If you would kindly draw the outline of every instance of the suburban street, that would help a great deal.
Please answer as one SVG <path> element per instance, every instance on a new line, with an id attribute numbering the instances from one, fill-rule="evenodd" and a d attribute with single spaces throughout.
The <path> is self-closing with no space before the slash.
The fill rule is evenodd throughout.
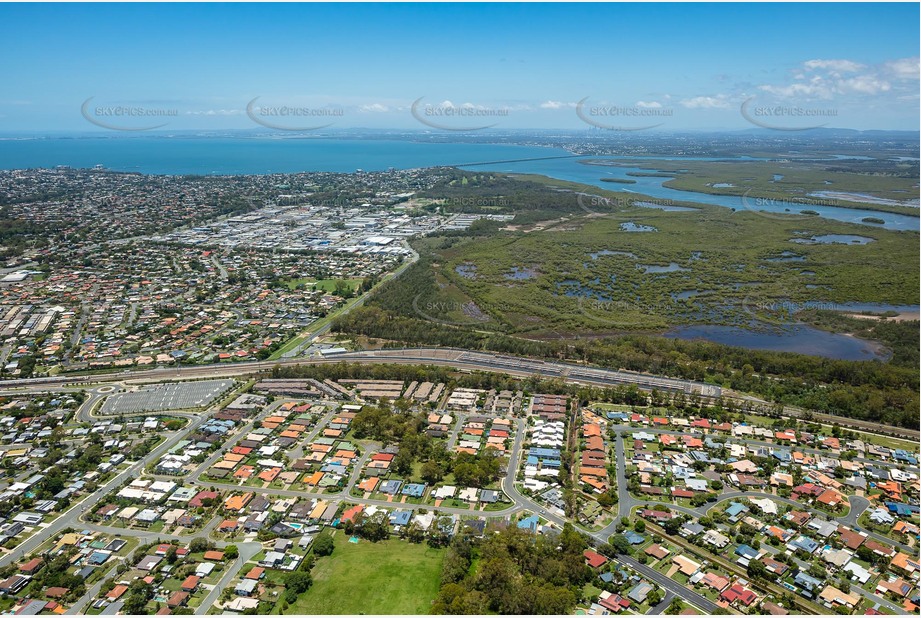
<path id="1" fill-rule="evenodd" d="M 284 401 L 278 400 L 267 406 L 188 475 L 186 484 L 228 491 L 245 491 L 267 496 L 321 499 L 337 505 L 341 502 L 414 511 L 423 508 L 440 513 L 462 516 L 477 514 L 503 518 L 526 509 L 537 514 L 555 526 L 562 527 L 568 521 L 522 494 L 516 486 L 516 477 L 527 437 L 527 423 L 521 419 L 516 420 L 509 452 L 509 465 L 500 486 L 512 504 L 504 509 L 487 511 L 444 506 L 417 505 L 353 496 L 352 491 L 368 458 L 380 445 L 367 442 L 343 490 L 335 493 L 266 487 L 202 480 L 202 475 L 251 431 L 256 424 L 272 414 Z M 640 429 L 627 425 L 613 425 L 608 428 L 612 433 L 616 488 L 618 500 L 613 520 L 601 530 L 593 531 L 573 525 L 598 545 L 607 542 L 616 529 L 619 519 L 630 515 L 635 508 L 651 503 L 659 504 L 695 518 L 703 517 L 720 504 L 741 498 L 769 498 L 855 528 L 859 515 L 869 507 L 869 501 L 859 496 L 849 496 L 849 513 L 833 517 L 789 499 L 761 491 L 742 491 L 727 485 L 720 490 L 717 500 L 697 508 L 630 495 L 626 476 L 626 456 L 623 437 L 640 430 L 657 435 L 681 435 L 687 432 L 647 427 Z M 187 427 L 170 435 L 141 461 L 135 462 L 32 536 L 15 551 L 0 558 L 0 567 L 29 553 L 65 527 L 75 527 L 136 537 L 146 542 L 171 539 L 188 543 L 194 536 L 179 536 L 103 526 L 82 521 L 81 516 L 87 505 L 94 505 L 105 495 L 121 486 L 127 479 L 137 476 L 180 440 L 194 431 L 208 416 L 207 412 L 171 411 L 168 415 L 188 419 Z M 114 392 L 153 380 L 175 377 L 162 370 L 150 370 L 126 375 L 93 377 L 95 384 L 77 386 L 57 379 L 54 384 L 29 382 L 16 386 L 6 382 L 4 392 L 65 392 L 84 387 L 88 396 L 75 412 L 79 422 L 91 422 L 100 418 L 97 408 L 103 399 Z M 503 357 L 494 365 L 485 354 L 440 349 L 418 350 L 387 350 L 336 355 L 334 359 L 297 359 L 297 363 L 312 362 L 393 362 L 468 365 L 491 371 L 512 372 L 507 365 L 511 361 Z M 712 601 L 625 554 L 611 557 L 664 589 L 664 598 L 652 611 L 660 614 L 674 597 L 679 597 L 706 612 L 713 612 L 717 607 Z M 204 613 L 245 562 L 262 548 L 257 542 L 238 543 L 242 556 L 225 570 L 220 584 L 210 591 L 196 613 Z M 234 375 L 245 368 L 240 364 L 215 367 L 176 368 L 175 373 L 185 379 Z M 331 406 L 321 414 L 313 428 L 292 447 L 291 453 L 303 455 L 303 445 L 312 442 L 337 413 L 337 407 Z M 447 437 L 449 448 L 455 444 L 469 415 L 457 412 Z M 750 446 L 777 446 L 772 443 L 750 438 L 734 438 L 733 441 Z M 214 516 L 196 536 L 209 536 L 222 518 Z M 911 548 L 867 530 L 868 537 L 904 549 Z M 860 589 L 862 595 L 890 609 L 892 604 L 871 592 Z M 85 604 L 94 597 L 99 582 L 80 601 Z M 621 377 L 616 371 L 613 377 L 597 378 L 604 384 Z M 246 364 L 249 371 L 266 366 L 261 364 Z M 803 452 L 821 454 L 817 449 L 803 448 Z M 518 368 L 521 375 L 529 374 L 528 369 Z M 157 478 L 168 479 L 172 477 L 146 474 Z"/>

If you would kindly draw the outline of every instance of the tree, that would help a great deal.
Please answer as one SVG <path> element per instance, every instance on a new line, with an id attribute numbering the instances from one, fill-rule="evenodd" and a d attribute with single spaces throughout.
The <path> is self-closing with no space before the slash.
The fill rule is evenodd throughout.
<path id="1" fill-rule="evenodd" d="M 236 559 L 239 555 L 239 551 L 236 545 L 230 544 L 232 545 L 227 545 L 224 549 L 224 555 L 226 559 L 232 560 Z"/>
<path id="2" fill-rule="evenodd" d="M 425 538 L 425 532 L 420 525 L 414 521 L 403 528 L 403 535 L 406 540 L 412 543 L 421 543 Z"/>
<path id="3" fill-rule="evenodd" d="M 207 539 L 200 537 L 194 537 L 190 543 L 189 548 L 190 552 L 195 553 L 202 552 L 206 551 L 210 549 L 212 545 Z"/>
<path id="4" fill-rule="evenodd" d="M 684 605 L 680 598 L 676 596 L 672 600 L 670 604 L 666 609 L 664 613 L 668 615 L 677 615 L 681 613 L 684 609 Z"/>
<path id="5" fill-rule="evenodd" d="M 663 523 L 663 527 L 668 535 L 673 535 L 677 534 L 681 527 L 681 521 L 676 518 L 671 518 Z"/>
<path id="6" fill-rule="evenodd" d="M 153 587 L 142 580 L 136 580 L 129 586 L 124 603 L 123 609 L 126 614 L 145 614 L 144 608 L 148 601 L 153 595 Z"/>
<path id="7" fill-rule="evenodd" d="M 477 589 L 485 593 L 490 599 L 491 605 L 500 613 L 520 613 L 522 600 L 516 592 L 517 571 L 515 562 L 507 555 L 497 555 L 480 563 L 477 575 L 474 584 Z"/>
<path id="8" fill-rule="evenodd" d="M 310 572 L 299 571 L 292 571 L 285 576 L 283 581 L 285 586 L 284 601 L 290 604 L 296 602 L 299 595 L 311 587 L 313 580 Z"/>
<path id="9" fill-rule="evenodd" d="M 303 571 L 293 571 L 285 575 L 284 580 L 285 589 L 292 590 L 298 593 L 304 592 L 312 585 L 313 581 L 311 574 Z"/>
<path id="10" fill-rule="evenodd" d="M 428 461 L 421 466 L 420 473 L 421 478 L 430 484 L 434 484 L 442 480 L 443 476 L 443 471 L 440 465 L 433 461 Z"/>
<path id="11" fill-rule="evenodd" d="M 315 555 L 320 556 L 328 556 L 332 554 L 335 546 L 335 543 L 332 537 L 324 534 L 318 537 L 313 544 L 313 550 Z"/>
<path id="12" fill-rule="evenodd" d="M 747 573 L 750 579 L 767 579 L 768 575 L 768 572 L 763 562 L 757 559 L 751 559 L 747 567 Z"/>
<path id="13" fill-rule="evenodd" d="M 611 537 L 609 541 L 618 554 L 632 555 L 633 549 L 631 543 L 621 534 L 616 534 Z"/>
<path id="14" fill-rule="evenodd" d="M 634 529 L 636 532 L 641 534 L 645 532 L 646 528 L 646 524 L 644 520 L 638 519 L 634 525 Z"/>
<path id="15" fill-rule="evenodd" d="M 564 554 L 579 555 L 583 554 L 584 550 L 588 548 L 588 542 L 585 536 L 576 530 L 571 523 L 566 522 L 558 538 L 558 542 L 561 550 Z"/>
<path id="16" fill-rule="evenodd" d="M 412 455 L 405 449 L 401 449 L 395 456 L 392 462 L 392 470 L 398 475 L 403 476 L 407 476 L 412 473 L 413 459 Z"/>
<path id="17" fill-rule="evenodd" d="M 384 540 L 390 536 L 390 529 L 388 520 L 386 515 L 381 514 L 363 520 L 360 529 L 361 535 L 373 542 Z"/>
<path id="18" fill-rule="evenodd" d="M 661 594 L 657 590 L 653 590 L 647 595 L 647 600 L 650 606 L 658 605 L 661 601 Z"/>
<path id="19" fill-rule="evenodd" d="M 467 575 L 469 571 L 471 563 L 471 547 L 469 543 L 461 537 L 457 535 L 451 542 L 445 554 L 442 568 L 441 581 L 442 585 L 457 583 L 463 580 Z"/>
<path id="20" fill-rule="evenodd" d="M 453 471 L 456 480 L 460 485 L 475 486 L 479 486 L 479 471 L 476 465 L 471 463 L 459 463 L 454 466 Z"/>

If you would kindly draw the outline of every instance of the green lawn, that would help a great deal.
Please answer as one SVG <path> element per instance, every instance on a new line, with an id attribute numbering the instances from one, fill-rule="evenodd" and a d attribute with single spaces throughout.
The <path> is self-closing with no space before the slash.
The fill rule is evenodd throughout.
<path id="1" fill-rule="evenodd" d="M 314 585 L 287 609 L 286 614 L 427 614 L 438 592 L 444 551 L 397 540 L 374 543 L 362 540 L 357 544 L 350 543 L 345 535 L 337 534 L 335 538 L 336 545 L 332 556 L 319 559 L 312 571 Z"/>

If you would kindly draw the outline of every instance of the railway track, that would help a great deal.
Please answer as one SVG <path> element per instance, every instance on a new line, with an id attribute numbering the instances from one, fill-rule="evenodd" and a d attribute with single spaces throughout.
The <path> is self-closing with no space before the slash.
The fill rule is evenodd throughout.
<path id="1" fill-rule="evenodd" d="M 463 371 L 479 371 L 500 372 L 519 377 L 536 376 L 601 387 L 635 385 L 640 389 L 682 392 L 708 400 L 732 401 L 767 415 L 773 407 L 769 402 L 725 391 L 718 386 L 685 380 L 627 371 L 613 370 L 568 363 L 502 355 L 452 348 L 394 348 L 370 351 L 348 352 L 317 358 L 300 358 L 185 367 L 127 371 L 116 373 L 82 374 L 0 381 L 0 390 L 40 386 L 79 386 L 102 382 L 184 380 L 208 377 L 249 375 L 270 371 L 277 366 L 318 365 L 344 362 L 365 363 L 424 364 L 450 367 Z M 921 431 L 805 410 L 785 405 L 782 416 L 826 424 L 838 424 L 842 427 L 916 441 L 921 440 Z"/>

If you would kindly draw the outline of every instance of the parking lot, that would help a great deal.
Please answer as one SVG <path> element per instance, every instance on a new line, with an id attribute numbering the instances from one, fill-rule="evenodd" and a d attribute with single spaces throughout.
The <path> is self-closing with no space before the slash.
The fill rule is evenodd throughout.
<path id="1" fill-rule="evenodd" d="M 234 380 L 210 380 L 190 382 L 161 384 L 146 386 L 135 392 L 121 393 L 108 397 L 102 406 L 101 413 L 108 415 L 125 414 L 185 409 L 207 406 L 233 386 Z"/>

